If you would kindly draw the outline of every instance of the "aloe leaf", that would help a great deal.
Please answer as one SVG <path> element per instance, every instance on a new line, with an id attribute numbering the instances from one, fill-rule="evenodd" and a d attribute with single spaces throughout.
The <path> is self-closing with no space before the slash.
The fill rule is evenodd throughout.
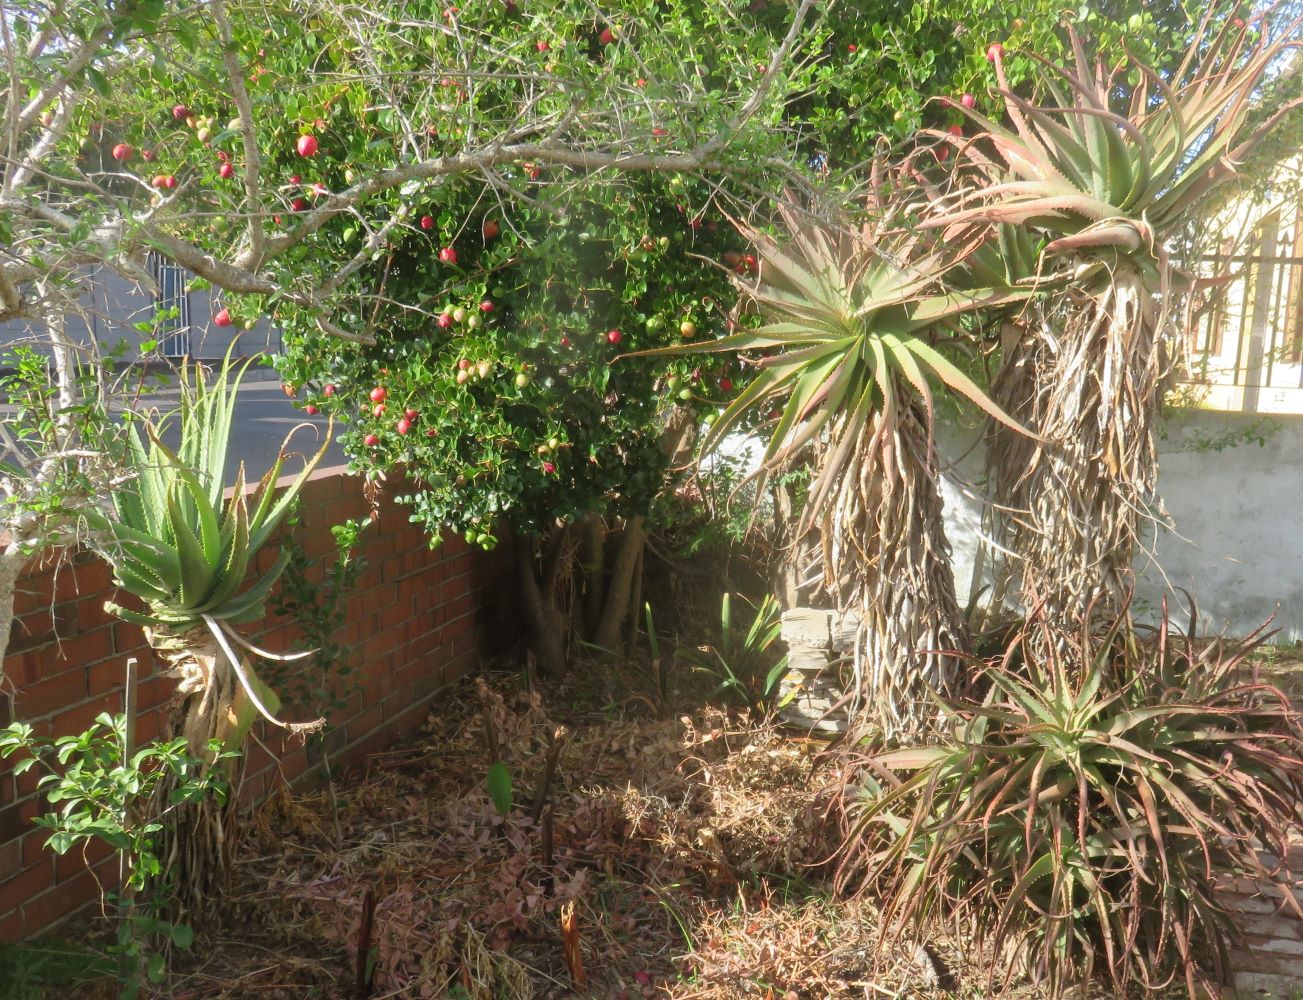
<path id="1" fill-rule="evenodd" d="M 950 388 L 964 396 L 990 416 L 1022 434 L 1035 440 L 1041 440 L 1040 436 L 1032 432 L 1007 414 L 970 378 L 951 362 L 929 345 L 916 338 L 912 338 L 902 343 L 936 373 L 939 379 Z"/>
<path id="2" fill-rule="evenodd" d="M 177 596 L 178 606 L 187 609 L 197 607 L 205 601 L 214 587 L 217 567 L 207 559 L 202 542 L 189 522 L 177 496 L 183 490 L 179 484 L 169 494 L 167 502 L 172 535 L 175 540 L 180 561 L 181 581 Z"/>
<path id="3" fill-rule="evenodd" d="M 305 464 L 296 477 L 283 489 L 278 498 L 258 524 L 250 520 L 250 546 L 255 551 L 260 549 L 291 507 L 303 486 L 316 469 L 329 447 L 333 430 L 333 417 L 329 422 L 323 435 L 321 447 Z M 279 458 L 276 467 L 281 465 Z"/>
<path id="4" fill-rule="evenodd" d="M 282 551 L 271 568 L 249 589 L 224 603 L 223 607 L 214 612 L 210 613 L 212 618 L 227 620 L 242 620 L 245 615 L 260 610 L 268 595 L 289 562 L 290 556 L 288 552 Z"/>

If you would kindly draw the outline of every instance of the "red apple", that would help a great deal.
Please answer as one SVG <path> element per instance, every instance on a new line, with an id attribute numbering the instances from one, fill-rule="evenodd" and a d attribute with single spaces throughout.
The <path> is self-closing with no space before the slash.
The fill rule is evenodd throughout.
<path id="1" fill-rule="evenodd" d="M 323 388 L 323 393 L 328 397 L 333 397 L 336 393 L 337 389 L 334 384 L 326 384 Z"/>
<path id="2" fill-rule="evenodd" d="M 304 412 L 308 415 L 312 416 L 318 414 L 319 410 L 317 406 L 313 404 L 309 404 L 304 407 Z"/>
<path id="3" fill-rule="evenodd" d="M 425 434 L 427 438 L 433 438 L 437 436 L 437 430 L 433 428 L 430 428 L 426 430 Z"/>
<path id="4" fill-rule="evenodd" d="M 647 83 L 646 79 L 641 77 L 636 80 L 636 86 L 640 88 L 644 88 Z"/>
<path id="5" fill-rule="evenodd" d="M 219 149 L 216 153 L 216 159 L 223 164 L 229 161 L 229 154 Z"/>
<path id="6" fill-rule="evenodd" d="M 172 113 L 175 120 L 182 121 L 190 117 L 191 113 L 189 108 L 183 104 L 173 106 Z"/>
<path id="7" fill-rule="evenodd" d="M 418 411 L 411 408 L 409 408 L 404 411 L 404 418 L 412 422 L 416 421 L 419 415 Z"/>
<path id="8" fill-rule="evenodd" d="M 152 162 L 155 158 L 155 154 L 153 150 L 148 150 L 148 149 L 141 152 L 142 159 L 147 162 Z"/>
<path id="9" fill-rule="evenodd" d="M 1002 44 L 998 42 L 994 42 L 989 45 L 986 51 L 986 58 L 993 63 L 1002 58 L 1004 50 Z"/>
<path id="10" fill-rule="evenodd" d="M 599 43 L 604 46 L 612 45 L 616 40 L 616 36 L 610 26 L 602 30 L 599 36 Z"/>
<path id="11" fill-rule="evenodd" d="M 434 229 L 435 221 L 431 215 L 422 215 L 419 221 L 419 224 L 422 229 L 427 230 Z"/>
<path id="12" fill-rule="evenodd" d="M 316 155 L 319 145 L 317 139 L 312 134 L 307 134 L 299 137 L 297 141 L 296 149 L 299 155 L 303 157 L 311 157 Z"/>
<path id="13" fill-rule="evenodd" d="M 411 427 L 411 422 L 404 417 L 399 419 L 396 423 L 396 430 L 401 435 L 407 435 Z"/>
<path id="14" fill-rule="evenodd" d="M 569 338 L 564 335 L 560 340 L 560 346 L 563 348 L 568 348 L 571 346 L 571 342 Z"/>
<path id="15" fill-rule="evenodd" d="M 305 210 L 307 206 L 307 202 L 302 197 L 296 197 L 291 202 L 291 210 L 295 212 L 300 212 Z"/>
<path id="16" fill-rule="evenodd" d="M 294 174 L 289 177 L 289 183 L 295 185 L 301 184 L 301 176 L 297 174 Z"/>
<path id="17" fill-rule="evenodd" d="M 151 181 L 151 186 L 160 189 L 165 188 L 167 179 L 165 175 L 155 175 Z"/>
<path id="18" fill-rule="evenodd" d="M 452 264 L 456 264 L 458 259 L 456 251 L 453 247 L 444 247 L 439 252 L 438 257 L 441 262 Z"/>
<path id="19" fill-rule="evenodd" d="M 453 324 L 453 318 L 451 314 L 445 312 L 438 316 L 436 321 L 439 328 L 444 329 L 450 328 Z"/>
<path id="20" fill-rule="evenodd" d="M 858 45 L 853 43 L 847 45 L 847 49 L 848 53 L 855 54 L 858 50 Z"/>
<path id="21" fill-rule="evenodd" d="M 166 175 L 163 179 L 163 185 L 168 189 L 174 189 L 177 185 L 177 181 L 174 175 Z"/>
<path id="22" fill-rule="evenodd" d="M 386 405 L 381 402 L 376 402 L 372 408 L 372 415 L 377 418 L 383 416 L 386 410 Z"/>
<path id="23" fill-rule="evenodd" d="M 379 437 L 374 434 L 367 434 L 363 440 L 364 444 L 369 447 L 374 447 L 379 444 Z"/>
<path id="24" fill-rule="evenodd" d="M 311 187 L 311 193 L 313 197 L 322 197 L 329 194 L 329 188 L 324 184 L 320 182 L 316 182 Z"/>
<path id="25" fill-rule="evenodd" d="M 615 345 L 619 344 L 623 337 L 621 331 L 617 329 L 612 329 L 607 332 L 605 336 L 608 343 Z"/>
<path id="26" fill-rule="evenodd" d="M 947 127 L 946 132 L 955 136 L 963 136 L 963 128 L 959 125 L 952 125 Z"/>
<path id="27" fill-rule="evenodd" d="M 545 474 L 550 475 L 556 473 L 556 467 L 554 463 L 550 461 L 546 461 L 542 463 L 542 468 Z"/>
<path id="28" fill-rule="evenodd" d="M 224 179 L 228 179 L 234 176 L 235 171 L 233 166 L 229 163 L 222 163 L 219 168 L 219 176 Z"/>
<path id="29" fill-rule="evenodd" d="M 228 308 L 223 308 L 214 315 L 213 320 L 214 325 L 221 327 L 227 327 L 231 326 L 233 321 Z"/>
<path id="30" fill-rule="evenodd" d="M 120 161 L 130 160 L 134 153 L 133 147 L 125 143 L 119 143 L 113 147 L 112 152 L 113 158 Z"/>
<path id="31" fill-rule="evenodd" d="M 963 93 L 960 98 L 960 103 L 963 107 L 971 109 L 976 107 L 976 99 L 972 93 Z"/>
<path id="32" fill-rule="evenodd" d="M 463 371 L 468 370 L 471 366 L 471 362 L 467 359 L 463 358 L 458 361 L 458 368 Z"/>
<path id="33" fill-rule="evenodd" d="M 480 304 L 480 310 L 484 313 L 491 313 L 494 309 L 494 304 L 491 300 L 485 299 Z"/>
<path id="34" fill-rule="evenodd" d="M 536 44 L 537 51 L 541 53 L 546 52 L 550 50 L 550 44 L 546 41 L 538 41 Z"/>
<path id="35" fill-rule="evenodd" d="M 482 225 L 482 234 L 485 240 L 496 238 L 500 232 L 500 225 L 496 220 L 490 219 L 485 219 Z"/>
<path id="36" fill-rule="evenodd" d="M 387 390 L 381 386 L 376 386 L 370 391 L 369 396 L 370 400 L 374 403 L 382 403 L 387 397 Z"/>
<path id="37" fill-rule="evenodd" d="M 730 392 L 733 388 L 733 384 L 730 378 L 725 377 L 720 379 L 719 383 L 719 387 L 722 392 Z"/>

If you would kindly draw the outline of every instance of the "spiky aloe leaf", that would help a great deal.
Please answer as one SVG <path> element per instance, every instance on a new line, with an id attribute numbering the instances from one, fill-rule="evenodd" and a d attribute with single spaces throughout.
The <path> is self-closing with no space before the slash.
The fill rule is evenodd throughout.
<path id="1" fill-rule="evenodd" d="M 180 498 L 187 491 L 187 486 L 179 479 L 168 493 L 167 506 L 170 523 L 170 532 L 175 540 L 181 567 L 181 582 L 174 598 L 176 608 L 183 609 L 194 609 L 202 604 L 215 587 L 218 565 L 209 561 L 197 529 L 189 520 Z"/>
<path id="2" fill-rule="evenodd" d="M 209 613 L 212 618 L 220 620 L 242 621 L 247 616 L 260 617 L 263 604 L 288 563 L 291 555 L 283 550 L 273 565 L 252 587 L 225 602 L 222 607 L 215 609 Z"/>
<path id="3" fill-rule="evenodd" d="M 306 482 L 317 467 L 328 449 L 333 428 L 333 417 L 328 424 L 319 449 L 305 464 L 296 477 L 273 499 L 273 490 L 286 456 L 283 446 L 272 468 L 260 482 L 255 512 L 250 518 L 250 546 L 255 551 L 261 548 L 286 515 Z"/>

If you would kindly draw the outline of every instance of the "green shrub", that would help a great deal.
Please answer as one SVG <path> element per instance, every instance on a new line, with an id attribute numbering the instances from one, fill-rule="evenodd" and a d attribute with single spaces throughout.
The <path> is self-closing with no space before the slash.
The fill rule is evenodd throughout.
<path id="1" fill-rule="evenodd" d="M 846 800 L 850 845 L 839 872 L 842 884 L 872 892 L 882 898 L 884 941 L 939 920 L 964 928 L 1009 977 L 1024 971 L 1057 994 L 1072 983 L 1102 973 L 1116 986 L 1159 987 L 1183 979 L 1192 996 L 1200 982 L 1225 979 L 1228 946 L 1236 933 L 1214 891 L 1220 876 L 1237 875 L 1285 881 L 1262 850 L 1284 858 L 1289 831 L 1303 819 L 1303 728 L 1286 694 L 1257 675 L 1247 657 L 1267 636 L 1263 630 L 1241 642 L 1208 641 L 1172 628 L 1164 603 L 1161 625 L 1149 630 L 1133 624 L 1128 612 L 1105 626 L 1085 627 L 1073 634 L 1056 633 L 1043 616 L 1034 614 L 998 659 L 980 666 L 974 681 L 983 698 L 946 705 L 952 721 L 941 743 L 878 753 L 867 759 L 860 793 Z"/>

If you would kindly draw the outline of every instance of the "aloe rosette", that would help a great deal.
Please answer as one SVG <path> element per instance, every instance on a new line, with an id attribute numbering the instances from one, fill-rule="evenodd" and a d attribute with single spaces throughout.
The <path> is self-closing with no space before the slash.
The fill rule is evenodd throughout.
<path id="1" fill-rule="evenodd" d="M 223 476 L 238 386 L 248 363 L 234 369 L 228 359 L 209 384 L 198 369 L 183 372 L 180 407 L 174 416 L 180 423 L 180 442 L 175 451 L 162 441 L 168 418 L 157 423 L 135 414 L 127 431 L 127 462 L 133 478 L 109 498 L 109 511 L 87 511 L 94 548 L 111 564 L 118 587 L 141 600 L 144 612 L 110 602 L 107 609 L 119 617 L 144 627 L 151 645 L 167 661 L 182 696 L 191 696 L 184 729 L 196 752 L 214 737 L 238 746 L 256 714 L 294 729 L 312 728 L 315 724 L 283 724 L 274 717 L 278 702 L 236 647 L 268 659 L 288 659 L 253 646 L 233 626 L 261 618 L 266 598 L 288 562 L 288 552 L 281 552 L 271 567 L 246 588 L 244 584 L 255 555 L 266 545 L 325 451 L 325 443 L 286 488 L 276 490 L 285 458 L 284 450 L 248 498 L 242 462 L 227 497 Z"/>
<path id="2" fill-rule="evenodd" d="M 991 490 L 1014 514 L 996 519 L 1002 547 L 1021 553 L 1024 590 L 1072 617 L 1117 601 L 1126 590 L 1143 520 L 1157 514 L 1155 418 L 1174 351 L 1170 348 L 1176 298 L 1199 284 L 1171 261 L 1167 246 L 1216 188 L 1236 177 L 1236 168 L 1300 102 L 1287 100 L 1264 110 L 1261 97 L 1277 68 L 1285 75 L 1297 69 L 1301 18 L 1274 24 L 1268 13 L 1250 24 L 1224 16 L 1224 6 L 1212 5 L 1179 66 L 1167 77 L 1133 57 L 1107 68 L 1089 57 L 1081 37 L 1071 35 L 1073 60 L 1064 68 L 1045 61 L 1031 100 L 1010 90 L 999 50 L 993 53 L 1007 120 L 998 122 L 970 108 L 956 107 L 977 129 L 976 134 L 936 136 L 955 147 L 963 184 L 939 204 L 919 226 L 944 232 L 976 226 L 1021 230 L 1040 247 L 1030 279 L 1042 293 L 1018 318 L 991 396 L 1049 443 L 994 430 L 987 461 Z"/>
<path id="3" fill-rule="evenodd" d="M 969 274 L 983 242 L 957 238 L 944 243 L 908 230 L 890 206 L 869 226 L 829 223 L 789 208 L 783 212 L 781 241 L 743 225 L 739 228 L 755 248 L 760 270 L 755 281 L 736 279 L 745 308 L 759 312 L 762 323 L 712 342 L 669 349 L 673 353 L 738 352 L 755 374 L 704 435 L 701 451 L 708 453 L 748 419 L 775 411 L 764 456 L 764 473 L 810 461 L 815 471 L 800 527 L 818 540 L 824 588 L 835 600 L 861 614 L 861 640 L 857 645 L 855 691 L 862 721 L 898 738 L 927 725 L 927 686 L 945 690 L 967 643 L 944 535 L 933 432 L 935 389 L 963 397 L 997 420 L 1018 426 L 941 347 L 966 341 L 958 320 L 968 313 L 1006 308 L 1031 293 L 1004 285 L 964 288 L 947 281 L 952 275 Z"/>

